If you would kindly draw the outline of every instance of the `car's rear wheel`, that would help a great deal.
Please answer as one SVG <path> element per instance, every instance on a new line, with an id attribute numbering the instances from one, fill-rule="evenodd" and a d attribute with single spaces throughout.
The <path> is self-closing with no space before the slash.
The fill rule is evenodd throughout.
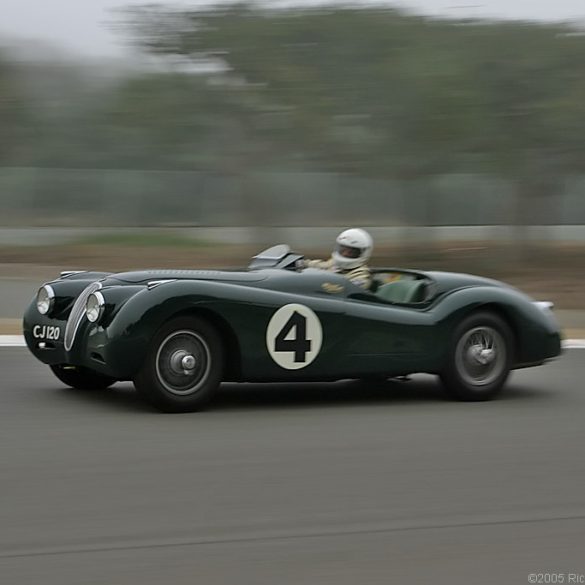
<path id="1" fill-rule="evenodd" d="M 113 378 L 103 375 L 86 368 L 63 365 L 54 365 L 50 367 L 55 376 L 66 385 L 76 389 L 98 390 L 105 389 L 114 384 L 117 380 Z"/>
<path id="2" fill-rule="evenodd" d="M 514 338 L 510 328 L 505 321 L 496 314 L 485 312 L 472 314 L 462 321 L 456 330 L 450 344 L 447 363 L 440 377 L 448 393 L 456 399 L 467 401 L 481 401 L 493 399 L 502 389 L 509 375 L 513 360 Z"/>
<path id="3" fill-rule="evenodd" d="M 220 336 L 214 327 L 205 320 L 195 317 L 180 317 L 163 326 L 156 334 L 149 348 L 144 364 L 134 380 L 135 387 L 141 396 L 158 409 L 165 412 L 186 412 L 199 410 L 206 406 L 222 379 L 224 367 L 224 352 Z"/>

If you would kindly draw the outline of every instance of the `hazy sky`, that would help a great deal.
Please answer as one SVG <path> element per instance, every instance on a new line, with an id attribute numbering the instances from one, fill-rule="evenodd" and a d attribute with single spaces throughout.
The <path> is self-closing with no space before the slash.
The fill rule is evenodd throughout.
<path id="1" fill-rule="evenodd" d="M 48 40 L 78 53 L 97 56 L 118 56 L 124 54 L 123 39 L 109 30 L 106 23 L 114 18 L 109 9 L 134 4 L 145 4 L 147 0 L 0 0 L 0 44 L 3 38 L 22 38 Z M 378 3 L 403 5 L 430 14 L 441 14 L 456 17 L 474 16 L 481 17 L 585 21 L 585 0 L 403 0 L 396 2 L 373 0 Z M 208 0 L 184 0 L 180 2 L 169 0 L 158 0 L 158 4 L 191 6 L 209 4 Z M 298 0 L 295 4 L 311 4 L 310 0 Z"/>

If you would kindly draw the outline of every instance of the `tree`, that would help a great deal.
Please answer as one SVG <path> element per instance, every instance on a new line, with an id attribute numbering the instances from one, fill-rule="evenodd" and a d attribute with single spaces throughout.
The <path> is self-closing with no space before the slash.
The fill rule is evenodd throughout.
<path id="1" fill-rule="evenodd" d="M 30 128 L 31 114 L 28 102 L 18 72 L 1 54 L 0 56 L 0 164 L 6 165 L 11 164 L 17 164 L 27 153 L 30 148 Z"/>

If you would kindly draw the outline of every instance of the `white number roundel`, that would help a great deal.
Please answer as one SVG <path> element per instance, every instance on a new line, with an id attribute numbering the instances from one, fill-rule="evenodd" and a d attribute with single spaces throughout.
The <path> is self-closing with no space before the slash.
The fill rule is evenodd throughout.
<path id="1" fill-rule="evenodd" d="M 270 321 L 266 333 L 266 341 L 268 350 L 273 360 L 283 368 L 291 370 L 301 369 L 309 365 L 318 356 L 322 343 L 322 328 L 318 316 L 310 308 L 300 304 L 289 304 L 282 307 L 275 312 Z"/>

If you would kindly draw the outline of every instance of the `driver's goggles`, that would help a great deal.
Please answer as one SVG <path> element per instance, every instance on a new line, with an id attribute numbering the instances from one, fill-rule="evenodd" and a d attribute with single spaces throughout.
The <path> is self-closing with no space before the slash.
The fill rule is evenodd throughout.
<path id="1" fill-rule="evenodd" d="M 338 254 L 344 257 L 349 258 L 355 259 L 360 257 L 362 250 L 359 248 L 343 245 L 338 245 L 337 250 Z"/>

